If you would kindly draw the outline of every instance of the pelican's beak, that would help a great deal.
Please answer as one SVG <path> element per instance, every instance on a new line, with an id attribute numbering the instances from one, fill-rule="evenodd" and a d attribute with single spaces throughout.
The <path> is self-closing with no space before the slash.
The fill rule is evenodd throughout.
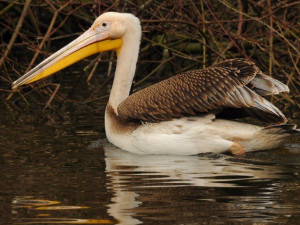
<path id="1" fill-rule="evenodd" d="M 38 65 L 17 80 L 12 84 L 12 88 L 15 89 L 24 84 L 28 84 L 46 77 L 76 62 L 93 54 L 106 51 L 113 50 L 119 52 L 122 46 L 122 39 L 110 39 L 108 32 L 100 32 L 95 29 L 91 28 L 76 39 L 43 61 Z"/>

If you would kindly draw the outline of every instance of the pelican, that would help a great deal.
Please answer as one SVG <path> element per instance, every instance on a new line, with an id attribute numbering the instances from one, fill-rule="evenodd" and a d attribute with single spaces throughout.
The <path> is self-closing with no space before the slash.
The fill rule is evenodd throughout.
<path id="1" fill-rule="evenodd" d="M 15 89 L 24 84 L 28 84 L 50 75 L 92 54 L 111 50 L 117 52 L 117 64 L 113 83 L 105 113 L 105 129 L 108 140 L 116 146 L 130 152 L 144 154 L 165 154 L 192 155 L 207 152 L 222 153 L 227 151 L 233 154 L 243 154 L 248 151 L 263 150 L 276 148 L 288 137 L 290 132 L 294 127 L 290 125 L 281 125 L 286 123 L 286 118 L 280 110 L 262 96 L 277 94 L 281 92 L 289 92 L 289 88 L 283 83 L 264 74 L 253 62 L 243 59 L 233 59 L 224 61 L 204 69 L 185 72 L 172 77 L 129 95 L 135 73 L 141 38 L 141 27 L 139 19 L 133 15 L 128 13 L 106 12 L 98 17 L 89 29 L 76 39 L 43 61 L 38 65 L 13 83 L 11 88 Z M 276 125 L 265 127 L 229 120 L 219 119 L 218 115 L 227 111 L 228 109 L 240 111 L 267 123 Z"/>

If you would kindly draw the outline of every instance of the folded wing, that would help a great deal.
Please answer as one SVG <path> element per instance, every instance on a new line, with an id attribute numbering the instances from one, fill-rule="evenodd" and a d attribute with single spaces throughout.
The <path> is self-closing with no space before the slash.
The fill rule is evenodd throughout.
<path id="1" fill-rule="evenodd" d="M 255 64 L 244 59 L 236 59 L 232 60 L 227 60 L 210 67 L 204 69 L 185 72 L 172 77 L 137 92 L 131 95 L 118 105 L 118 115 L 123 118 L 143 121 L 148 122 L 157 122 L 164 121 L 185 116 L 189 116 L 221 110 L 225 108 L 241 108 L 246 110 L 248 114 L 269 123 L 284 123 L 286 119 L 282 112 L 267 100 L 261 97 L 265 95 L 276 94 L 289 91 L 287 86 L 280 82 L 262 73 Z"/>

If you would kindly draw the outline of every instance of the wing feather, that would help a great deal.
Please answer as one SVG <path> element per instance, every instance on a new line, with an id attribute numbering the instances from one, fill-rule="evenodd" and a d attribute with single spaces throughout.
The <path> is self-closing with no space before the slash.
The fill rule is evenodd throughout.
<path id="1" fill-rule="evenodd" d="M 258 93 L 263 96 L 268 95 L 274 94 L 278 94 L 281 92 L 289 92 L 289 88 L 284 84 L 277 80 L 269 76 L 262 74 L 258 74 L 254 79 L 250 81 L 250 85 L 252 85 L 254 90 Z"/>
<path id="2" fill-rule="evenodd" d="M 262 93 L 266 94 L 277 93 L 288 90 L 287 86 L 276 80 L 263 74 L 253 63 L 244 59 L 236 59 L 234 60 L 227 60 L 210 67 L 200 70 L 196 70 L 183 73 L 177 75 L 148 87 L 133 94 L 120 103 L 117 110 L 120 117 L 127 119 L 139 120 L 147 122 L 156 122 L 163 121 L 190 115 L 195 115 L 212 111 L 221 110 L 226 107 L 237 108 L 245 108 L 249 114 L 268 122 L 285 122 L 286 118 L 277 108 L 258 94 Z"/>

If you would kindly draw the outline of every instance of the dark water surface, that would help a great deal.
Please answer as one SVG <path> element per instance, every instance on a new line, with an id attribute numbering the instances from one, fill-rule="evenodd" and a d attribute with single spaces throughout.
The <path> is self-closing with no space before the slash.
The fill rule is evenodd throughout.
<path id="1" fill-rule="evenodd" d="M 67 104 L 63 114 L 51 116 L 46 120 L 39 120 L 40 110 L 32 117 L 29 111 L 17 116 L 7 109 L 1 114 L 0 157 L 0 224 L 146 224 L 265 224 L 269 223 L 280 224 L 300 224 L 300 153 L 299 144 L 289 144 L 283 148 L 266 152 L 252 153 L 243 158 L 211 154 L 196 156 L 137 155 L 122 151 L 106 142 L 104 131 L 103 120 L 104 100 L 87 104 L 81 103 Z"/>

